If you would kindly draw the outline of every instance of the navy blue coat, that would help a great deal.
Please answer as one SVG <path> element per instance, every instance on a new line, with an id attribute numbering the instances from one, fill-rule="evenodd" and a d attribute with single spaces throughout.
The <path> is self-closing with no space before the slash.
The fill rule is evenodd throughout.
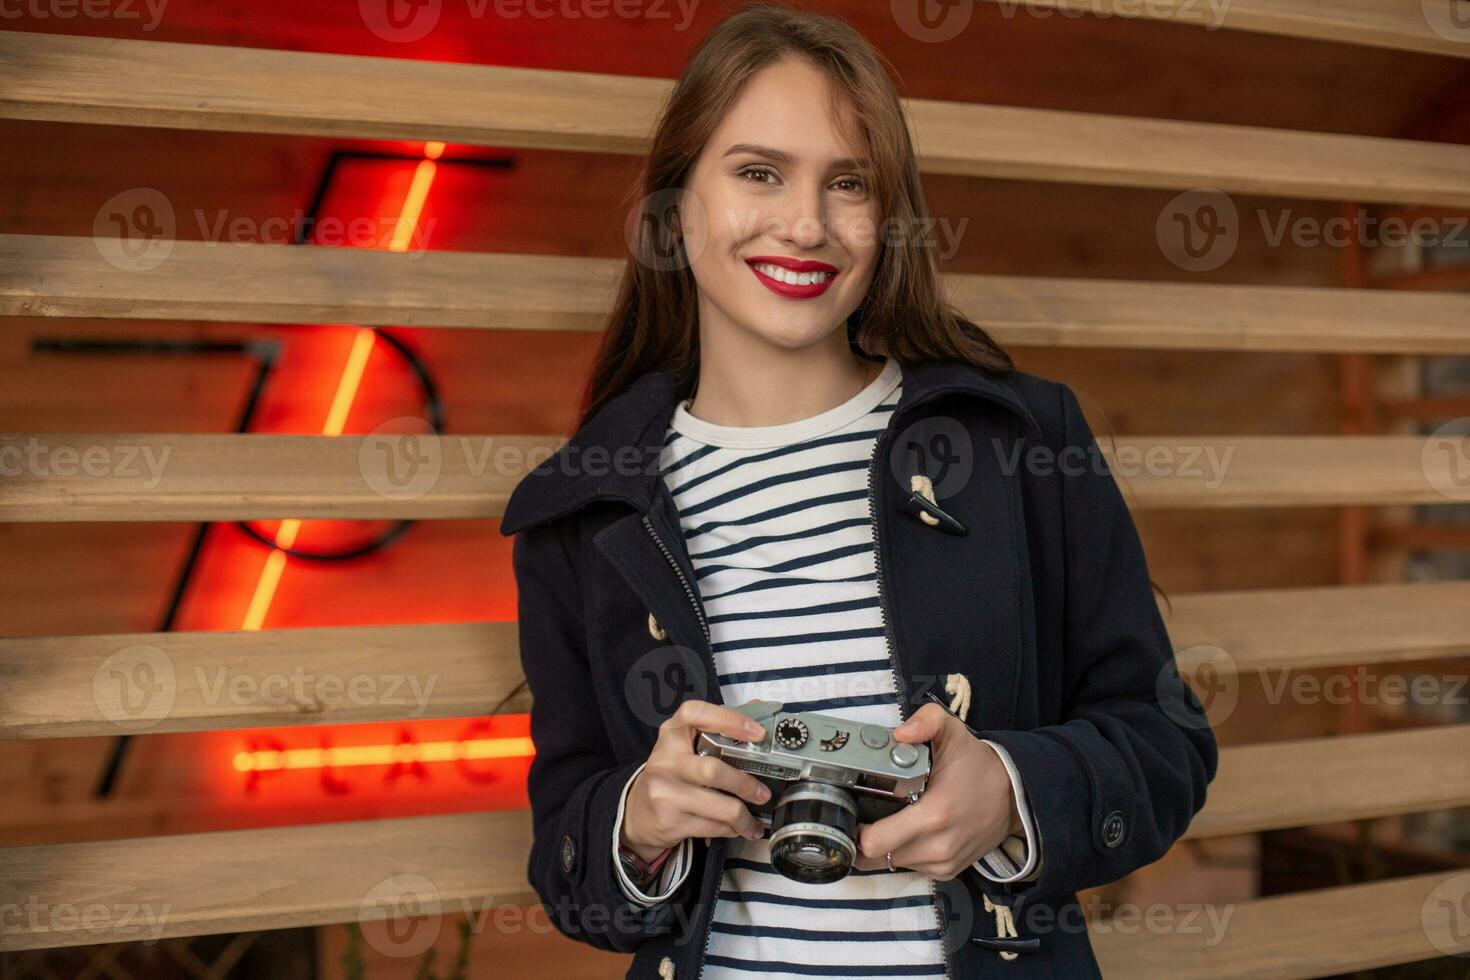
<path id="1" fill-rule="evenodd" d="M 950 360 L 903 364 L 902 397 L 875 449 L 869 488 L 877 532 L 880 598 L 904 718 L 943 691 L 945 675 L 962 671 L 972 683 L 969 730 L 1005 746 L 1019 771 L 1040 839 L 1042 874 L 1030 883 L 996 884 L 971 869 L 937 885 L 950 977 L 1067 980 L 1100 976 L 1075 893 L 1114 880 L 1162 857 L 1201 808 L 1217 768 L 1218 746 L 1197 698 L 1179 676 L 1132 517 L 1069 386 L 1022 372 L 998 375 Z M 618 887 L 610 849 L 619 795 L 655 742 L 658 723 L 686 696 L 721 703 L 717 674 L 676 509 L 657 469 L 670 414 L 689 388 L 667 372 L 652 372 L 615 398 L 514 489 L 500 526 L 514 541 L 521 660 L 534 698 L 530 725 L 537 752 L 528 777 L 534 836 L 528 876 L 559 930 L 596 947 L 636 954 L 628 977 L 653 979 L 672 968 L 676 980 L 698 977 L 722 867 L 725 838 L 695 841 L 693 871 L 673 898 L 647 911 L 629 903 Z M 1037 947 L 1010 960 L 970 939 L 998 935 L 987 900 L 1011 907 L 1018 935 Z M 916 472 L 932 478 L 933 503 L 911 492 Z"/>

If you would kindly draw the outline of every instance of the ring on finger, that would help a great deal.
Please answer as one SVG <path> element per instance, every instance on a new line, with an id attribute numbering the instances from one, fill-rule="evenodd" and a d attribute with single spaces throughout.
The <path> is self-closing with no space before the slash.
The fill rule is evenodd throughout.
<path id="1" fill-rule="evenodd" d="M 893 864 L 892 856 L 892 852 L 890 851 L 885 853 L 885 858 L 888 870 L 891 872 L 897 871 L 896 870 Z"/>

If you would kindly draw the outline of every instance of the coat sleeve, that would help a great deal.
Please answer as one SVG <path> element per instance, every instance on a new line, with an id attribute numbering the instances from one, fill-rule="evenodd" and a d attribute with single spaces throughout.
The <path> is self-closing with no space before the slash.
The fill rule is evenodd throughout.
<path id="1" fill-rule="evenodd" d="M 609 850 L 625 786 L 646 760 L 620 764 L 612 752 L 589 668 L 579 572 L 566 539 L 568 521 L 554 521 L 521 529 L 513 541 L 513 566 L 517 582 L 520 658 L 533 698 L 530 726 L 535 752 L 527 777 L 534 834 L 527 875 L 557 929 L 571 938 L 602 949 L 626 953 L 635 951 L 648 937 L 672 930 L 677 905 L 669 901 L 649 908 L 631 901 L 621 888 Z"/>
<path id="2" fill-rule="evenodd" d="M 985 730 L 978 734 L 1004 746 L 1018 771 L 1031 804 L 1037 846 L 1045 855 L 1040 874 L 1028 883 L 1004 884 L 982 879 L 976 885 L 989 896 L 1012 906 L 1013 915 L 1032 900 L 1064 898 L 1077 891 L 1113 881 L 1159 859 L 1184 832 L 1203 804 L 1218 763 L 1218 746 L 1200 702 L 1178 673 L 1172 647 L 1153 594 L 1143 548 L 1129 509 L 1070 387 L 1058 383 L 1063 439 L 1052 465 L 1061 487 L 1065 598 L 1060 609 L 1038 609 L 1038 615 L 1063 617 L 1063 721 L 1029 730 Z"/>

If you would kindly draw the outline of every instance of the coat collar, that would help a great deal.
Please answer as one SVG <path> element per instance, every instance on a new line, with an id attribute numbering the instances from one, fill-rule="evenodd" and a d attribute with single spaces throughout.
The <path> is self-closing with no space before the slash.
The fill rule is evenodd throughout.
<path id="1" fill-rule="evenodd" d="M 603 407 L 546 461 L 525 475 L 512 492 L 499 524 L 504 536 L 572 512 L 597 499 L 626 501 L 640 512 L 647 512 L 656 494 L 659 462 L 671 416 L 688 389 L 688 380 L 666 371 L 653 371 L 642 376 Z M 934 396 L 947 393 L 968 394 L 1007 408 L 1040 437 L 1041 429 L 1009 375 L 990 373 L 967 363 L 945 358 L 900 364 L 903 388 L 892 418 L 896 421 L 907 409 Z"/>

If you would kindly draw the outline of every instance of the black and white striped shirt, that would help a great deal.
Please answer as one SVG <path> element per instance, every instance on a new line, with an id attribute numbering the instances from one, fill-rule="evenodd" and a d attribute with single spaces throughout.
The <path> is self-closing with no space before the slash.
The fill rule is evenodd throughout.
<path id="1" fill-rule="evenodd" d="M 879 604 L 867 472 L 874 445 L 900 398 L 902 371 L 890 358 L 881 373 L 857 395 L 830 410 L 792 423 L 757 427 L 721 426 L 695 418 L 682 403 L 674 411 L 661 460 L 661 474 L 674 496 L 711 634 L 722 699 L 728 705 L 755 699 L 781 702 L 790 710 L 815 711 L 892 727 L 901 720 Z M 871 977 L 944 975 L 940 932 L 928 877 L 912 870 L 853 872 L 839 882 L 819 885 L 797 883 L 776 872 L 769 862 L 769 841 L 730 838 L 702 977 L 717 980 L 753 975 Z M 1039 853 L 1015 835 L 974 866 L 995 881 L 1031 880 L 1039 873 Z M 618 872 L 625 893 L 642 904 L 651 904 L 675 889 L 689 872 L 690 843 L 671 854 L 655 894 L 645 895 Z M 1036 839 L 1018 774 L 1002 746 L 992 743 L 1010 773 L 1029 840 Z"/>

